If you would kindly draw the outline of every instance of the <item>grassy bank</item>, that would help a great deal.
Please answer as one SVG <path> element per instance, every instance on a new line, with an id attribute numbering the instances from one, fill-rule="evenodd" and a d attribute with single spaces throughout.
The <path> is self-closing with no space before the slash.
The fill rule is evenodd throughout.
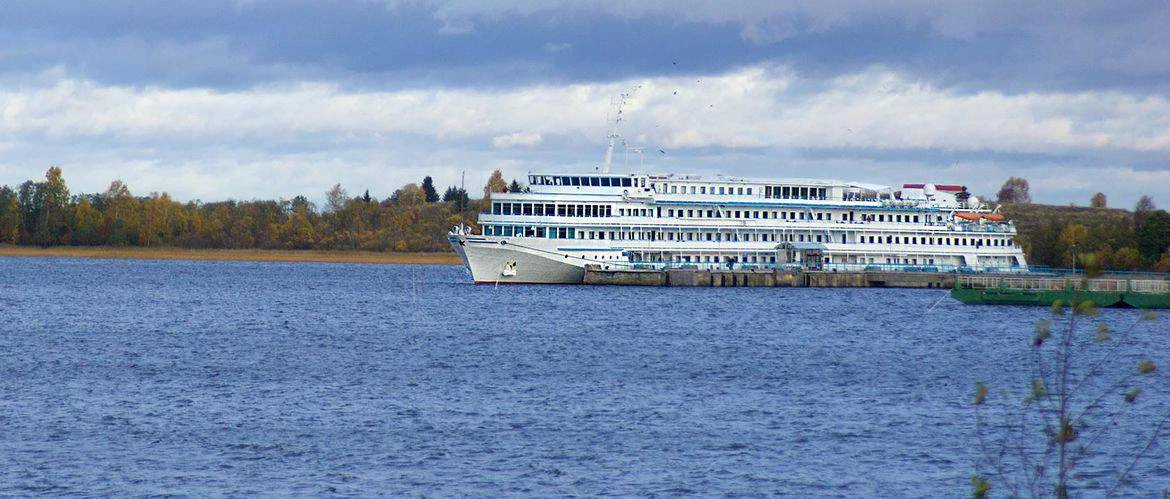
<path id="1" fill-rule="evenodd" d="M 462 263 L 455 253 L 415 253 L 348 251 L 278 250 L 242 249 L 197 249 L 177 248 L 84 246 L 63 246 L 46 248 L 4 245 L 0 245 L 0 256 L 72 257 L 79 258 L 161 259 L 206 260 L 266 261 L 277 262 L 327 262 L 350 263 L 415 264 L 442 264 L 453 265 Z"/>

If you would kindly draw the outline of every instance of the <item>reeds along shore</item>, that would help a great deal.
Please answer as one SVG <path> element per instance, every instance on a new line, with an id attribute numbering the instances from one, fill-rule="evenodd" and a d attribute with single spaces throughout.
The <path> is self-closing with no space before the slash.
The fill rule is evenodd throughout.
<path id="1" fill-rule="evenodd" d="M 456 265 L 462 262 L 454 252 L 381 252 L 333 250 L 329 251 L 307 250 L 217 249 L 202 249 L 143 247 L 118 247 L 98 246 L 94 247 L 60 246 L 46 248 L 8 245 L 0 245 L 0 256 L 21 257 L 57 257 L 80 258 L 135 259 L 210 260 L 258 261 L 271 262 L 317 262 L 403 264 L 429 264 Z"/>

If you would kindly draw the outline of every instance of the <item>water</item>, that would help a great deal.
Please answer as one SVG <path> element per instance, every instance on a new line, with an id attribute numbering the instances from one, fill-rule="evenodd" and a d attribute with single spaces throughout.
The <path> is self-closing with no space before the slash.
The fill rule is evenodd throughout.
<path id="1" fill-rule="evenodd" d="M 692 494 L 724 493 L 874 496 L 965 496 L 978 454 L 970 399 L 977 380 L 1000 388 L 1027 383 L 1026 345 L 1042 309 L 962 306 L 940 290 L 637 288 L 562 286 L 473 286 L 461 267 L 0 258 L 0 494 L 425 494 L 429 495 Z M 1121 358 L 1153 357 L 1163 367 L 1143 400 L 1142 414 L 1168 410 L 1169 320 L 1142 323 Z M 1170 455 L 1164 441 L 1137 467 L 1134 493 L 1147 494 L 1170 487 Z M 1119 461 L 1139 441 L 1123 432 L 1119 442 L 1103 444 L 1099 464 Z M 1134 311 L 1105 311 L 1102 318 L 1117 324 L 1133 321 Z"/>

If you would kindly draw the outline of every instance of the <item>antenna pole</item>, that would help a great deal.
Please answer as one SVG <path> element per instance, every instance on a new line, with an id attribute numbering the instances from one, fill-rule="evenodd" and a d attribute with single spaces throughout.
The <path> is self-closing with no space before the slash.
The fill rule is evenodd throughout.
<path id="1" fill-rule="evenodd" d="M 612 122 L 612 126 L 610 130 L 607 134 L 608 144 L 603 164 L 601 169 L 602 173 L 609 173 L 613 158 L 613 152 L 615 145 L 617 139 L 621 138 L 619 131 L 620 125 L 623 119 L 623 109 L 628 100 L 639 87 L 635 87 L 631 92 L 620 94 L 616 101 L 611 100 L 611 105 L 615 105 L 617 109 L 616 114 Z"/>

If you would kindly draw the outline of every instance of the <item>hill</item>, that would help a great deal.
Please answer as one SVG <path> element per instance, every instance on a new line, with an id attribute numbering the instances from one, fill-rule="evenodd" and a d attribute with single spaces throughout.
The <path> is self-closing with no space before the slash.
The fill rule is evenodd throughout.
<path id="1" fill-rule="evenodd" d="M 1170 257 L 1165 253 L 1170 243 L 1170 214 L 1162 210 L 1137 213 L 1122 209 L 1061 206 L 1025 203 L 1003 204 L 1000 211 L 1017 225 L 1019 240 L 1029 259 L 1029 264 L 1059 267 L 1071 267 L 1075 254 L 1078 268 L 1087 265 L 1116 270 L 1153 270 L 1170 271 Z"/>

